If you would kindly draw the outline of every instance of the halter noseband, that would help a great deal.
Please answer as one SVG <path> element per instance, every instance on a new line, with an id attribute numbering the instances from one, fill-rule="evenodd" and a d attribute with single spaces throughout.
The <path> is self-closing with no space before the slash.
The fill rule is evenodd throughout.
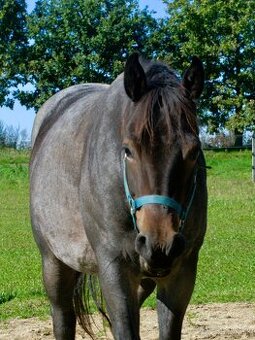
<path id="1" fill-rule="evenodd" d="M 130 211 L 133 221 L 134 226 L 137 231 L 140 232 L 137 226 L 136 219 L 136 211 L 143 206 L 149 204 L 156 204 L 160 205 L 165 206 L 174 210 L 179 215 L 180 221 L 179 232 L 181 232 L 183 228 L 195 194 L 196 188 L 196 178 L 197 170 L 195 173 L 194 178 L 193 187 L 190 193 L 188 203 L 186 209 L 181 206 L 176 200 L 170 197 L 161 195 L 147 195 L 139 197 L 136 199 L 133 198 L 130 192 L 127 179 L 126 162 L 126 157 L 127 159 L 126 153 L 123 160 L 123 172 L 124 186 L 126 197 L 130 207 Z"/>

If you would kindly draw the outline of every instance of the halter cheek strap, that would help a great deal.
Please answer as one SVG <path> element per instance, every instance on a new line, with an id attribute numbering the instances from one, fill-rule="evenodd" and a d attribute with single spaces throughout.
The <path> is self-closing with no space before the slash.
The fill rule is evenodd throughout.
<path id="1" fill-rule="evenodd" d="M 130 211 L 135 229 L 139 232 L 136 221 L 136 211 L 143 206 L 149 204 L 156 204 L 164 206 L 173 209 L 178 215 L 180 219 L 180 225 L 179 229 L 182 230 L 189 211 L 195 194 L 196 186 L 196 175 L 195 173 L 193 187 L 188 202 L 187 208 L 185 210 L 177 201 L 170 197 L 161 195 L 147 195 L 139 197 L 136 199 L 133 198 L 130 192 L 127 179 L 126 160 L 127 156 L 125 154 L 123 161 L 123 172 L 124 186 L 126 197 L 130 207 Z"/>

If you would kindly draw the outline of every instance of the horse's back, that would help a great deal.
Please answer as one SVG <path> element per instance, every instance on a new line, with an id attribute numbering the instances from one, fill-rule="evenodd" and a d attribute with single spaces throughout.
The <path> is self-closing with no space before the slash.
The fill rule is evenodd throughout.
<path id="1" fill-rule="evenodd" d="M 63 114 L 68 107 L 77 101 L 82 100 L 87 96 L 92 93 L 97 93 L 109 86 L 108 85 L 100 84 L 87 83 L 83 84 L 71 86 L 57 93 L 47 100 L 42 106 L 36 115 L 36 117 L 33 125 L 32 134 L 32 147 L 34 146 L 36 138 L 43 124 L 47 124 L 45 123 L 50 121 L 52 126 L 53 121 Z"/>
<path id="2" fill-rule="evenodd" d="M 94 84 L 85 84 L 68 88 L 51 97 L 42 107 L 38 113 L 33 128 L 33 147 L 30 167 L 31 189 L 31 215 L 34 235 L 42 252 L 46 244 L 57 258 L 78 271 L 93 271 L 95 265 L 94 254 L 88 242 L 83 223 L 80 209 L 79 190 L 80 174 L 83 150 L 89 130 L 89 126 L 93 121 L 94 110 L 93 109 L 95 101 L 107 87 L 106 85 Z"/>

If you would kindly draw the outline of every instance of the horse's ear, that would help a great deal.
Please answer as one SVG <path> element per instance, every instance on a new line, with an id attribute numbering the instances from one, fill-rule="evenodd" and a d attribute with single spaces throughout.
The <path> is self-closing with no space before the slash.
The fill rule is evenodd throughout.
<path id="1" fill-rule="evenodd" d="M 133 53 L 133 54 L 129 56 L 126 63 L 124 73 L 124 87 L 127 94 L 132 100 L 132 101 L 137 102 L 147 91 L 147 85 L 146 76 L 142 66 L 141 65 L 139 61 L 139 54 L 137 53 Z"/>
<path id="2" fill-rule="evenodd" d="M 201 94 L 203 90 L 204 84 L 204 70 L 203 65 L 201 61 L 198 57 L 194 56 L 192 59 L 192 62 L 190 66 L 185 72 L 183 77 L 183 81 L 182 81 L 184 86 L 189 92 L 192 99 L 197 99 Z"/>

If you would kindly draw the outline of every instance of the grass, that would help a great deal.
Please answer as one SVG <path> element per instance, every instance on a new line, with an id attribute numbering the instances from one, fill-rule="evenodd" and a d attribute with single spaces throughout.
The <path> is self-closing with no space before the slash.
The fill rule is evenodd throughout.
<path id="1" fill-rule="evenodd" d="M 254 290 L 255 292 L 255 282 L 253 278 L 255 270 L 255 227 L 254 223 L 255 219 L 255 185 L 251 180 L 251 151 L 243 151 L 241 152 L 220 152 L 216 153 L 210 152 L 206 153 L 207 165 L 213 166 L 208 175 L 209 206 L 208 223 L 208 228 L 204 245 L 201 251 L 198 271 L 197 284 L 192 300 L 194 303 L 217 302 L 240 301 L 255 301 Z"/>
<path id="2" fill-rule="evenodd" d="M 208 229 L 204 244 L 200 253 L 197 281 L 191 303 L 247 301 L 255 301 L 255 280 L 253 279 L 255 270 L 255 186 L 251 181 L 251 151 L 233 152 L 206 152 L 207 164 L 213 167 L 208 172 L 209 207 L 208 218 Z M 0 320 L 18 317 L 23 318 L 38 316 L 43 318 L 49 315 L 49 305 L 42 286 L 40 256 L 32 236 L 29 215 L 29 207 L 28 166 L 29 152 L 0 149 L 0 272 Z M 147 301 L 147 306 L 154 306 L 154 299 L 152 298 Z"/>
<path id="3" fill-rule="evenodd" d="M 44 313 L 47 305 L 45 299 L 41 281 L 41 270 L 39 254 L 34 242 L 31 231 L 29 213 L 28 165 L 29 153 L 6 149 L 0 149 L 0 212 L 1 212 L 0 225 L 0 319 L 16 317 L 27 317 Z M 44 302 L 44 312 L 41 311 L 41 306 Z"/>

